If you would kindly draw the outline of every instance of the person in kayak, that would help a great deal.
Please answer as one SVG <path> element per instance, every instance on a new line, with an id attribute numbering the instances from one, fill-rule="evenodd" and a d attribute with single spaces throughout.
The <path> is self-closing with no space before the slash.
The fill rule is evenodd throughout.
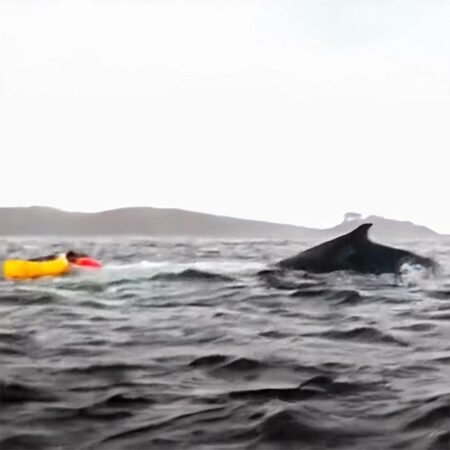
<path id="1" fill-rule="evenodd" d="M 99 269 L 103 266 L 100 261 L 85 254 L 70 250 L 66 252 L 48 255 L 29 259 L 6 259 L 3 263 L 3 275 L 5 279 L 17 280 L 20 279 L 32 279 L 49 276 L 61 276 L 80 269 Z"/>
<path id="2" fill-rule="evenodd" d="M 88 254 L 78 253 L 72 250 L 67 251 L 69 252 L 47 255 L 44 256 L 28 259 L 28 261 L 42 262 L 43 261 L 51 261 L 60 258 L 66 258 L 68 262 L 72 263 L 76 263 L 76 261 L 80 258 L 89 258 Z"/>

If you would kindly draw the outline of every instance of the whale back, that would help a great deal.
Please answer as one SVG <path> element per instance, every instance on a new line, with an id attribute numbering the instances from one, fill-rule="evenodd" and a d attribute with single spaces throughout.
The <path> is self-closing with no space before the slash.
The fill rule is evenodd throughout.
<path id="1" fill-rule="evenodd" d="M 361 225 L 347 234 L 338 237 L 317 245 L 301 252 L 295 256 L 282 260 L 277 264 L 281 267 L 316 272 L 326 272 L 338 270 L 352 270 L 354 265 L 358 263 L 358 255 L 362 248 L 370 244 L 368 237 L 368 231 L 373 224 L 367 223 Z"/>
<path id="2" fill-rule="evenodd" d="M 404 261 L 408 261 L 428 267 L 435 267 L 435 262 L 429 258 L 423 257 L 406 250 L 400 249 L 379 244 L 371 241 L 368 236 L 368 232 L 373 223 L 364 223 L 348 233 L 305 250 L 292 257 L 280 261 L 276 264 L 282 268 L 320 273 L 347 270 L 363 273 L 372 273 L 376 274 L 387 273 L 397 273 Z"/>

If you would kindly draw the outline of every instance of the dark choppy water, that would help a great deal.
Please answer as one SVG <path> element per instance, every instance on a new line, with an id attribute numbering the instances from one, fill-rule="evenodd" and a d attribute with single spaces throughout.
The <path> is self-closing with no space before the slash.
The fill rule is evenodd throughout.
<path id="1" fill-rule="evenodd" d="M 409 277 L 410 285 L 394 286 L 392 277 L 368 277 L 340 275 L 272 280 L 272 287 L 254 274 L 268 263 L 302 250 L 308 243 L 279 242 L 159 241 L 154 240 L 79 241 L 74 247 L 102 258 L 107 264 L 101 274 L 84 274 L 63 279 L 13 283 L 0 281 L 0 450 L 31 449 L 103 449 L 107 450 L 182 449 L 209 450 L 370 449 L 450 450 L 450 278 L 445 274 L 435 281 Z M 30 240 L 0 241 L 1 256 L 33 256 L 74 246 L 73 242 Z M 418 245 L 403 243 L 404 247 L 437 257 L 446 270 L 450 262 L 450 245 L 438 242 Z"/>

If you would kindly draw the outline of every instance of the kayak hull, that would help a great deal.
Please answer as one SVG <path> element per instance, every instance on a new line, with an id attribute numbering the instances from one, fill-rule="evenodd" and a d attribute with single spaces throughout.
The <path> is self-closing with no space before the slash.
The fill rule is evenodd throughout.
<path id="1" fill-rule="evenodd" d="M 5 260 L 3 264 L 3 274 L 5 279 L 16 280 L 34 279 L 49 276 L 59 276 L 64 275 L 70 272 L 70 265 L 65 258 L 57 258 L 57 259 L 46 261 L 33 261 L 14 259 Z"/>

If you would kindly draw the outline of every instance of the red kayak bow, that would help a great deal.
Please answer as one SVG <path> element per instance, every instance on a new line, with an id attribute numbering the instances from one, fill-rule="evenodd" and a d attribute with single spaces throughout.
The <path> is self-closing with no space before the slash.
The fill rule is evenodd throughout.
<path id="1" fill-rule="evenodd" d="M 82 267 L 96 268 L 100 268 L 102 267 L 101 262 L 93 258 L 89 257 L 85 256 L 87 257 L 81 257 L 76 259 L 73 263 L 74 265 Z"/>

